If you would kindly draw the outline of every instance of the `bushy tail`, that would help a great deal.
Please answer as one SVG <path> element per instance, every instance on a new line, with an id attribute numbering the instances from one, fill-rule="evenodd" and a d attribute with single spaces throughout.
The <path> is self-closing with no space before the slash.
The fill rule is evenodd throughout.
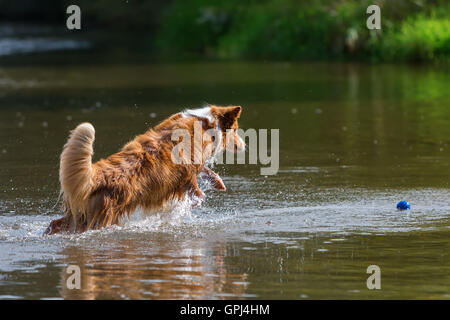
<path id="1" fill-rule="evenodd" d="M 89 194 L 92 188 L 92 167 L 93 145 L 95 138 L 95 128 L 89 123 L 82 123 L 76 127 L 76 129 L 72 131 L 68 140 L 64 147 L 60 160 L 60 174 L 61 191 L 64 195 L 64 199 L 70 207 L 75 222 L 78 213 L 84 215 L 86 203 L 85 201 Z"/>

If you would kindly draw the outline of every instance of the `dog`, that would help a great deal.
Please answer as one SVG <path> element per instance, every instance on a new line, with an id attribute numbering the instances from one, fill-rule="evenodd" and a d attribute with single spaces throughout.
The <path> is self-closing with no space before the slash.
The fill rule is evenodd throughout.
<path id="1" fill-rule="evenodd" d="M 213 105 L 208 105 L 203 108 L 188 110 L 175 114 L 125 145 L 120 152 L 114 154 L 93 164 L 92 160 L 95 129 L 90 123 L 82 123 L 73 130 L 61 153 L 59 176 L 64 217 L 51 222 L 43 234 L 50 235 L 62 232 L 78 233 L 120 224 L 121 219 L 129 216 L 138 209 L 148 212 L 158 211 L 171 202 L 183 199 L 187 196 L 193 199 L 204 199 L 204 194 L 198 185 L 197 178 L 206 179 L 216 190 L 225 191 L 226 187 L 219 175 L 205 165 L 219 153 L 225 150 L 235 153 L 245 150 L 245 143 L 238 134 L 238 120 L 242 110 L 241 106 L 222 107 Z M 193 147 L 174 151 L 178 144 L 173 138 L 178 129 L 189 134 L 181 140 Z M 199 129 L 202 136 L 200 147 L 194 137 L 199 133 L 195 131 Z M 181 161 L 174 161 L 179 156 Z"/>

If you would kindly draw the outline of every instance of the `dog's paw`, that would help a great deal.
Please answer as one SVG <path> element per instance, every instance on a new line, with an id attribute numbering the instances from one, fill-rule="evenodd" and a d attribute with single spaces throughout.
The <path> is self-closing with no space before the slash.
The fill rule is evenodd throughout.
<path id="1" fill-rule="evenodd" d="M 211 186 L 213 188 L 219 191 L 226 191 L 226 187 L 223 182 L 223 181 L 219 175 L 210 169 L 208 168 L 202 172 L 201 177 L 203 179 L 207 181 Z"/>
<path id="2" fill-rule="evenodd" d="M 226 191 L 226 187 L 223 182 L 223 181 L 219 175 L 217 173 L 213 181 L 212 180 L 211 184 L 216 190 L 221 191 Z"/>

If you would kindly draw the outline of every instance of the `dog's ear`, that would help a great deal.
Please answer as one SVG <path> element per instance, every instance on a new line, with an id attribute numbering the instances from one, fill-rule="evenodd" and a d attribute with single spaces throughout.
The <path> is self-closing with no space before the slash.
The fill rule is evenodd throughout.
<path id="1" fill-rule="evenodd" d="M 214 113 L 216 114 L 221 118 L 227 119 L 233 121 L 238 118 L 239 118 L 242 110 L 242 106 L 230 106 L 228 107 L 220 107 L 213 109 L 213 115 Z"/>
<path id="2" fill-rule="evenodd" d="M 237 127 L 237 120 L 240 116 L 242 111 L 242 107 L 240 106 L 233 106 L 223 107 L 211 106 L 211 112 L 215 118 L 219 120 L 220 126 L 223 130 L 234 128 L 235 130 Z"/>
<path id="3" fill-rule="evenodd" d="M 231 106 L 233 107 L 229 107 L 229 111 L 227 113 L 228 117 L 233 119 L 238 118 L 239 118 L 242 111 L 242 107 L 240 106 Z"/>

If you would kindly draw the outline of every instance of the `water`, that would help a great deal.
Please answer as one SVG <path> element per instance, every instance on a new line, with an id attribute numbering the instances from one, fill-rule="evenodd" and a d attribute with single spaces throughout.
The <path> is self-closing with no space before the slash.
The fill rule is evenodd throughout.
<path id="1" fill-rule="evenodd" d="M 6 56 L 0 62 L 0 298 L 51 299 L 57 298 L 170 299 L 247 299 L 311 299 L 450 298 L 450 205 L 449 201 L 450 117 L 450 76 L 446 68 L 383 65 L 377 66 L 329 63 L 158 62 L 137 53 L 110 52 L 100 55 L 81 50 Z M 183 108 L 200 106 L 204 101 L 219 104 L 238 104 L 244 107 L 240 123 L 243 128 L 280 128 L 280 170 L 276 176 L 260 176 L 260 165 L 218 165 L 215 169 L 223 178 L 228 189 L 224 194 L 208 190 L 202 208 L 146 218 L 136 217 L 122 226 L 76 235 L 40 236 L 50 221 L 62 215 L 58 205 L 58 158 L 69 131 L 82 121 L 90 121 L 96 127 L 95 161 L 114 152 L 136 135 Z M 75 264 L 81 267 L 81 290 L 66 289 L 66 266 Z M 373 263 L 381 268 L 381 290 L 368 290 L 366 268 Z M 404 198 L 412 204 L 412 211 L 398 212 L 394 205 Z"/>

